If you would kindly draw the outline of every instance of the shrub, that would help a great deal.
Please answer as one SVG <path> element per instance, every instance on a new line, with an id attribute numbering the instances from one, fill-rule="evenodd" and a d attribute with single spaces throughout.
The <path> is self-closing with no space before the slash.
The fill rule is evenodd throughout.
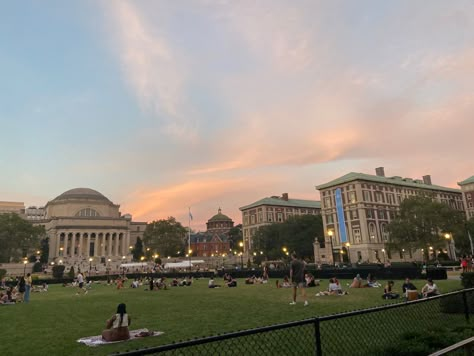
<path id="1" fill-rule="evenodd" d="M 74 279 L 75 275 L 75 273 L 74 266 L 71 266 L 69 271 L 68 273 L 68 277 Z"/>
<path id="2" fill-rule="evenodd" d="M 6 275 L 7 271 L 4 269 L 0 269 L 0 279 L 1 279 Z"/>
<path id="3" fill-rule="evenodd" d="M 464 302 L 462 294 L 455 295 L 440 299 L 440 310 L 444 313 L 450 313 L 448 314 L 457 313 L 464 313 L 465 311 L 464 306 Z M 471 314 L 474 312 L 474 293 L 467 293 L 466 297 L 469 310 Z"/>
<path id="4" fill-rule="evenodd" d="M 469 272 L 465 273 L 462 273 L 461 278 L 462 284 L 464 288 L 473 288 L 474 286 L 474 272 Z"/>
<path id="5" fill-rule="evenodd" d="M 36 262 L 33 266 L 33 272 L 37 273 L 38 272 L 42 272 L 42 264 L 40 262 Z"/>
<path id="6" fill-rule="evenodd" d="M 53 276 L 54 278 L 58 279 L 62 279 L 64 274 L 65 266 L 63 265 L 55 265 L 52 270 Z"/>

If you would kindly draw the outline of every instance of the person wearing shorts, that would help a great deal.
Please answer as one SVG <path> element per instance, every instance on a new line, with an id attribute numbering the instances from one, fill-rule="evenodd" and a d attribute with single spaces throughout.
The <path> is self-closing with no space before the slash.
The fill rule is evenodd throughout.
<path id="1" fill-rule="evenodd" d="M 78 295 L 81 291 L 83 294 L 87 294 L 87 290 L 84 287 L 84 280 L 83 276 L 81 272 L 80 271 L 77 275 L 78 291 L 76 294 Z"/>
<path id="2" fill-rule="evenodd" d="M 301 293 L 301 296 L 304 300 L 304 306 L 308 305 L 305 288 L 306 288 L 305 274 L 304 273 L 305 266 L 304 262 L 297 258 L 295 251 L 291 255 L 292 260 L 290 264 L 290 278 L 292 282 L 293 286 L 293 299 L 290 305 L 295 305 L 296 301 L 297 289 L 300 289 Z"/>

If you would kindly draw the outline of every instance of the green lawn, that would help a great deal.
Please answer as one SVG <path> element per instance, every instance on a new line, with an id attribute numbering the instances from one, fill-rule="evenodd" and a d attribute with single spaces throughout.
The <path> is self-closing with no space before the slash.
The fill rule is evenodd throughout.
<path id="1" fill-rule="evenodd" d="M 320 287 L 307 289 L 310 305 L 304 308 L 300 298 L 297 305 L 290 307 L 291 289 L 276 289 L 274 281 L 264 285 L 244 285 L 241 279 L 237 288 L 207 289 L 207 279 L 196 280 L 192 287 L 174 287 L 167 291 L 149 292 L 145 288 L 116 290 L 114 286 L 94 285 L 88 295 L 77 296 L 74 288 L 51 285 L 47 293 L 33 293 L 29 304 L 21 304 L 0 307 L 0 316 L 2 320 L 2 339 L 0 346 L 0 355 L 103 355 L 115 352 L 160 345 L 182 340 L 296 320 L 381 305 L 388 302 L 381 298 L 383 288 L 348 289 L 349 295 L 340 297 L 334 296 L 315 297 L 315 292 L 327 288 L 327 281 Z M 100 334 L 108 318 L 115 312 L 117 303 L 126 302 L 129 315 L 133 318 L 131 329 L 146 328 L 165 332 L 160 336 L 93 348 L 75 342 L 78 338 Z M 461 288 L 460 281 L 448 280 L 436 282 L 443 293 Z M 420 289 L 425 282 L 420 280 L 413 283 Z M 397 281 L 395 287 L 400 289 L 402 282 Z M 341 281 L 345 287 L 349 281 Z"/>

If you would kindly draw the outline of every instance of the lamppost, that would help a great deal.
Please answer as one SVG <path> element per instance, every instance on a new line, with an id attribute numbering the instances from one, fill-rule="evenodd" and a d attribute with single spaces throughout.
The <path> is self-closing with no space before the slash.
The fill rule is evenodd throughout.
<path id="1" fill-rule="evenodd" d="M 192 268 L 191 261 L 191 256 L 193 251 L 191 250 L 193 249 L 189 249 L 188 253 L 189 255 L 189 269 L 191 273 Z"/>
<path id="2" fill-rule="evenodd" d="M 26 276 L 26 265 L 28 262 L 26 258 L 26 256 L 24 262 L 23 260 L 24 266 L 24 276 Z"/>
<path id="3" fill-rule="evenodd" d="M 334 250 L 333 243 L 333 237 L 334 233 L 333 230 L 329 230 L 328 233 L 328 235 L 330 239 L 331 249 L 332 265 L 335 266 Z"/>
<path id="4" fill-rule="evenodd" d="M 381 251 L 382 251 L 383 255 L 384 263 L 386 262 L 385 251 L 384 247 Z"/>
<path id="5" fill-rule="evenodd" d="M 402 249 L 403 261 L 405 262 L 406 261 L 405 254 L 405 249 Z"/>
<path id="6" fill-rule="evenodd" d="M 444 236 L 447 241 L 449 254 L 451 259 L 456 260 L 456 255 L 455 248 L 451 248 L 454 243 L 454 239 L 452 235 L 453 234 L 447 233 Z"/>
<path id="7" fill-rule="evenodd" d="M 350 246 L 350 244 L 348 241 L 345 245 L 346 247 L 348 259 L 349 264 L 351 264 L 351 259 L 349 250 Z"/>
<path id="8" fill-rule="evenodd" d="M 243 254 L 241 251 L 239 254 L 241 262 L 241 270 L 243 270 Z"/>
<path id="9" fill-rule="evenodd" d="M 89 278 L 91 275 L 91 271 L 93 258 L 91 256 L 89 259 L 90 264 L 89 265 Z"/>
<path id="10" fill-rule="evenodd" d="M 122 265 L 123 277 L 124 280 L 125 278 L 125 266 Z M 122 256 L 122 264 L 124 264 L 126 257 L 127 256 Z"/>
<path id="11" fill-rule="evenodd" d="M 110 282 L 109 278 L 110 268 L 110 263 L 111 259 L 109 258 L 108 257 L 107 262 L 106 270 L 107 280 L 108 285 Z"/>

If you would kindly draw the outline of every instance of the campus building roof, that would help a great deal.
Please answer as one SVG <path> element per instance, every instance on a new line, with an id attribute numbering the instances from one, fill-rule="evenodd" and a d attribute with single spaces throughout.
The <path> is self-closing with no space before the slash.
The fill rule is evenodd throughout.
<path id="1" fill-rule="evenodd" d="M 387 177 L 366 174 L 362 173 L 351 172 L 347 174 L 331 181 L 327 183 L 316 186 L 316 189 L 320 190 L 358 180 L 402 186 L 407 187 L 417 188 L 430 190 L 437 191 L 444 191 L 457 193 L 461 193 L 460 189 L 449 188 L 431 184 L 427 184 L 422 180 L 407 178 L 403 178 L 399 176 Z"/>
<path id="2" fill-rule="evenodd" d="M 321 202 L 319 201 L 308 200 L 296 199 L 285 199 L 281 197 L 266 197 L 251 204 L 238 208 L 242 211 L 255 207 L 264 205 L 279 206 L 291 207 L 304 208 L 308 208 L 321 209 Z"/>
<path id="3" fill-rule="evenodd" d="M 460 182 L 458 182 L 458 186 L 459 184 L 460 186 L 472 183 L 474 183 L 474 176 L 471 176 L 471 177 L 464 180 Z"/>

